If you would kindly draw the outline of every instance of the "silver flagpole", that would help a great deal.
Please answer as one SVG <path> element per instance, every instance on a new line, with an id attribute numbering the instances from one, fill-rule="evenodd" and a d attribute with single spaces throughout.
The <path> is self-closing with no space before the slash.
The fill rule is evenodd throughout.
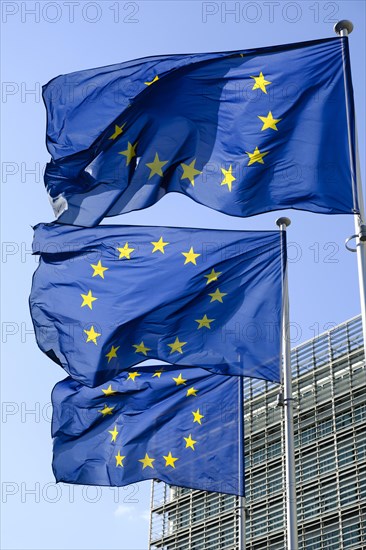
<path id="1" fill-rule="evenodd" d="M 357 137 L 357 131 L 355 138 L 356 149 L 355 153 L 356 159 L 356 167 L 352 166 L 352 177 L 355 178 L 355 184 L 353 185 L 356 190 L 357 197 L 360 213 L 354 215 L 355 229 L 356 234 L 346 240 L 346 246 L 349 251 L 357 252 L 360 298 L 363 329 L 363 335 L 364 345 L 366 345 L 366 236 L 365 213 L 362 187 L 359 155 Z M 350 110 L 347 75 L 345 71 L 344 58 L 343 59 L 345 95 L 346 97 L 346 106 L 349 144 L 350 150 L 350 157 L 352 163 L 351 136 L 351 128 L 349 116 Z M 353 25 L 351 21 L 345 20 L 341 20 L 334 26 L 334 30 L 340 37 L 347 37 L 353 30 Z M 354 238 L 356 238 L 356 248 L 351 248 L 347 243 Z"/>
<path id="2" fill-rule="evenodd" d="M 243 489 L 245 482 L 245 466 L 244 443 L 244 378 L 239 376 L 238 379 L 238 403 L 239 431 L 238 435 L 239 443 L 239 458 L 238 463 L 239 469 L 238 473 L 239 483 L 239 487 Z M 246 526 L 245 521 L 246 517 L 246 501 L 244 496 L 239 496 L 238 499 L 239 525 L 239 550 L 246 550 Z"/>
<path id="3" fill-rule="evenodd" d="M 291 356 L 289 326 L 289 307 L 288 284 L 287 261 L 285 264 L 286 250 L 283 248 L 282 253 L 284 274 L 283 285 L 283 302 L 282 335 L 283 371 L 284 394 L 283 401 L 285 416 L 285 459 L 286 493 L 287 537 L 287 550 L 298 550 L 297 508 L 296 497 L 296 485 L 295 466 L 294 443 L 293 408 L 292 381 Z M 276 223 L 282 232 L 286 232 L 286 228 L 291 224 L 290 218 L 282 217 L 276 220 Z M 282 240 L 282 246 L 285 246 L 286 240 Z"/>

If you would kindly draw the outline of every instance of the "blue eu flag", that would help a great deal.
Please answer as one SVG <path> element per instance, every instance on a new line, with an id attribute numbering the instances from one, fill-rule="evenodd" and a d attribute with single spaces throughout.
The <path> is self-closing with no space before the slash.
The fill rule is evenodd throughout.
<path id="1" fill-rule="evenodd" d="M 102 218 L 150 206 L 168 192 L 183 193 L 199 203 L 231 215 L 248 216 L 274 210 L 292 208 L 327 214 L 359 212 L 354 183 L 354 112 L 347 37 L 343 37 L 236 52 L 159 56 L 58 76 L 42 89 L 47 112 L 47 143 L 52 159 L 45 171 L 45 184 L 59 222 L 85 226 L 97 225 Z M 349 112 L 347 121 L 345 79 L 348 83 Z"/>
<path id="2" fill-rule="evenodd" d="M 33 279 L 30 304 L 38 344 L 45 353 L 64 368 L 75 379 L 88 386 L 100 385 L 133 365 L 149 359 L 159 359 L 168 363 L 206 368 L 221 374 L 242 375 L 278 382 L 280 378 L 280 345 L 282 298 L 282 265 L 281 250 L 285 236 L 280 231 L 231 231 L 158 227 L 98 226 L 94 228 L 80 228 L 58 224 L 41 224 L 35 227 L 33 250 L 41 259 Z"/>
<path id="3" fill-rule="evenodd" d="M 161 365 L 121 374 L 105 385 L 95 388 L 88 388 L 69 377 L 56 385 L 52 395 L 53 412 L 52 429 L 54 440 L 53 470 L 57 481 L 77 484 L 121 486 L 153 478 L 178 486 L 239 495 L 244 495 L 244 481 L 240 466 L 239 453 L 244 451 L 239 445 L 239 414 L 242 418 L 242 406 L 238 406 L 238 388 L 241 378 L 217 375 L 198 368 L 182 369 L 166 368 Z"/>

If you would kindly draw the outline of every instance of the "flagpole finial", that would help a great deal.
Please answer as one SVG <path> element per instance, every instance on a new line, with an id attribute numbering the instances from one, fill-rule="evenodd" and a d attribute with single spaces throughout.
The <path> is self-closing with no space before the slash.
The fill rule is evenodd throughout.
<path id="1" fill-rule="evenodd" d="M 280 217 L 282 218 L 278 218 L 276 221 L 277 226 L 280 227 L 283 225 L 285 225 L 287 227 L 291 224 L 291 220 L 289 218 L 285 217 Z"/>
<path id="2" fill-rule="evenodd" d="M 342 36 L 346 36 L 350 34 L 353 31 L 354 27 L 353 23 L 349 20 L 339 20 L 334 26 L 334 32 L 339 35 Z"/>

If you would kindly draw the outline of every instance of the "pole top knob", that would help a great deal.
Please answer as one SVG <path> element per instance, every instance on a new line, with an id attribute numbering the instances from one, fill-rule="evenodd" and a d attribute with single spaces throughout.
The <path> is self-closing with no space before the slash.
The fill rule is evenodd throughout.
<path id="1" fill-rule="evenodd" d="M 354 27 L 353 23 L 349 20 L 339 20 L 334 26 L 334 31 L 336 34 L 341 35 L 342 31 L 345 30 L 347 31 L 347 34 L 349 34 L 353 31 Z"/>
<path id="2" fill-rule="evenodd" d="M 283 225 L 285 225 L 287 227 L 291 224 L 291 220 L 289 218 L 285 217 L 281 217 L 276 220 L 276 223 L 279 228 L 280 227 Z"/>

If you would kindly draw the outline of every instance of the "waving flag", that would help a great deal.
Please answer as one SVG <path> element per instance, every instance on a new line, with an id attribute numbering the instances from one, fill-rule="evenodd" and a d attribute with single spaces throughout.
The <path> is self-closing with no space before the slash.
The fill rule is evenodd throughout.
<path id="1" fill-rule="evenodd" d="M 273 210 L 293 208 L 328 214 L 359 212 L 354 184 L 354 112 L 347 37 L 343 37 L 236 52 L 159 56 L 58 76 L 42 89 L 47 112 L 47 143 L 52 159 L 45 171 L 45 183 L 58 220 L 63 223 L 87 226 L 97 225 L 102 218 L 150 206 L 168 192 L 179 192 L 208 207 L 236 216 L 249 216 Z M 350 111 L 346 113 L 345 78 L 348 82 Z"/>
<path id="2" fill-rule="evenodd" d="M 179 486 L 240 495 L 244 495 L 244 481 L 239 469 L 238 419 L 243 410 L 238 411 L 238 386 L 241 378 L 216 375 L 197 368 L 178 370 L 159 366 L 122 374 L 104 386 L 88 388 L 69 378 L 57 384 L 52 394 L 53 412 L 52 430 L 54 439 L 54 452 L 53 469 L 57 481 L 80 484 L 119 486 L 154 478 Z"/>
<path id="3" fill-rule="evenodd" d="M 89 386 L 99 385 L 141 361 L 155 358 L 174 364 L 203 367 L 222 374 L 242 375 L 276 381 L 280 379 L 280 345 L 282 298 L 281 240 L 286 237 L 278 231 L 233 231 L 156 227 L 102 226 L 92 228 L 80 228 L 58 224 L 40 224 L 35 229 L 33 249 L 41 258 L 33 279 L 30 304 L 38 344 L 43 351 L 66 369 L 73 378 Z"/>

